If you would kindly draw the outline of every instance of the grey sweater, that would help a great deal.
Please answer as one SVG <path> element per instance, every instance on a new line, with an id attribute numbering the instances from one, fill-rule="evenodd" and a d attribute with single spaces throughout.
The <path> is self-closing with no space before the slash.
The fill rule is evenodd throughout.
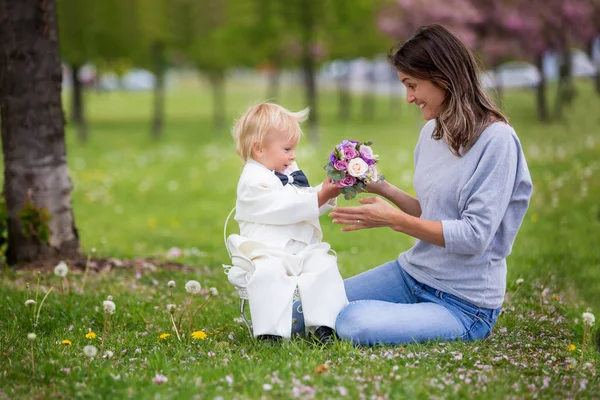
<path id="1" fill-rule="evenodd" d="M 506 287 L 506 258 L 511 252 L 512 246 L 527 209 L 532 191 L 532 181 L 520 143 L 513 128 L 501 122 L 493 123 L 484 131 L 471 149 L 460 158 L 453 155 L 445 142 L 431 137 L 435 123 L 432 119 L 422 129 L 415 151 L 414 188 L 422 210 L 421 218 L 442 222 L 445 248 L 418 240 L 412 248 L 399 255 L 398 262 L 415 279 L 441 291 L 452 294 L 477 306 L 492 309 L 500 307 L 503 301 Z"/>

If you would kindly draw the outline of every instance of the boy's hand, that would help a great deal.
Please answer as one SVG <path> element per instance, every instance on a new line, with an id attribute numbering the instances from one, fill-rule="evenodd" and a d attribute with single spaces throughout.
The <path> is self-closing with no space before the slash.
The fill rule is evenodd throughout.
<path id="1" fill-rule="evenodd" d="M 331 178 L 328 178 L 323 181 L 321 189 L 318 193 L 319 207 L 320 207 L 324 204 L 331 199 L 335 198 L 341 194 L 341 188 L 337 187 L 332 181 Z"/>

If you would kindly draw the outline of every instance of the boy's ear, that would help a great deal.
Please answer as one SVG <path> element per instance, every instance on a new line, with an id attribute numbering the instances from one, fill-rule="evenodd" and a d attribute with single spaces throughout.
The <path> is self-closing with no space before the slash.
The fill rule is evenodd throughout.
<path id="1" fill-rule="evenodd" d="M 261 146 L 258 142 L 254 142 L 252 146 L 252 149 L 255 156 L 260 158 L 261 156 L 262 158 L 262 150 Z"/>

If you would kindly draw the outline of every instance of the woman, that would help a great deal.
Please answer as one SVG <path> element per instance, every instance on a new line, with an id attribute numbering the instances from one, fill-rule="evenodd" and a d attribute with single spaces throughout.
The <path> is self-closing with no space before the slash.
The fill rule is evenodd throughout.
<path id="1" fill-rule="evenodd" d="M 475 340 L 487 337 L 494 326 L 504 298 L 506 283 L 506 261 L 528 206 L 532 190 L 531 179 L 519 140 L 506 118 L 485 94 L 478 78 L 479 71 L 471 51 L 457 38 L 442 26 L 432 25 L 420 28 L 415 35 L 389 57 L 407 91 L 407 101 L 418 106 L 427 122 L 421 132 L 415 151 L 414 197 L 386 182 L 369 185 L 368 190 L 387 199 L 398 208 L 378 197 L 363 198 L 358 207 L 338 207 L 331 214 L 334 223 L 346 224 L 342 231 L 387 227 L 417 239 L 415 245 L 396 259 L 344 281 L 350 303 L 338 316 L 335 329 L 341 338 L 362 345 L 391 344 L 437 340 Z"/>

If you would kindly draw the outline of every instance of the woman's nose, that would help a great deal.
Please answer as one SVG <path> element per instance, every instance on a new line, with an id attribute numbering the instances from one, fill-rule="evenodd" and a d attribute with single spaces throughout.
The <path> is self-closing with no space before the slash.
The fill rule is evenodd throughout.
<path id="1" fill-rule="evenodd" d="M 406 99 L 408 103 L 411 103 L 415 101 L 415 96 L 407 92 Z"/>

